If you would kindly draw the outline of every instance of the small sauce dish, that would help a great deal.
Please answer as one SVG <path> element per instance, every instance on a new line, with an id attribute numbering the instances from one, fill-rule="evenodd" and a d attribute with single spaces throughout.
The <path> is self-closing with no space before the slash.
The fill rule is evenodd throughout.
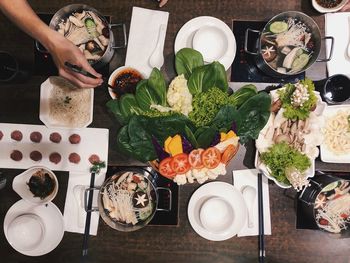
<path id="1" fill-rule="evenodd" d="M 203 26 L 196 31 L 193 38 L 192 43 L 193 48 L 201 53 L 205 62 L 209 63 L 220 60 L 225 54 L 228 48 L 228 41 L 226 36 L 224 32 L 220 28 L 213 26 Z"/>
<path id="2" fill-rule="evenodd" d="M 325 13 L 336 12 L 343 8 L 348 1 L 349 0 L 343 0 L 339 2 L 336 6 L 332 7 L 327 7 L 323 6 L 316 1 L 318 0 L 312 0 L 312 4 L 314 8 L 315 9 L 319 12 L 321 13 Z M 324 2 L 326 2 L 325 0 Z"/>
<path id="3" fill-rule="evenodd" d="M 136 69 L 128 66 L 122 66 L 113 71 L 109 78 L 108 83 L 111 86 L 115 88 L 113 89 L 110 87 L 107 88 L 112 99 L 115 99 L 126 93 L 135 93 L 138 82 L 144 79 L 144 75 Z"/>

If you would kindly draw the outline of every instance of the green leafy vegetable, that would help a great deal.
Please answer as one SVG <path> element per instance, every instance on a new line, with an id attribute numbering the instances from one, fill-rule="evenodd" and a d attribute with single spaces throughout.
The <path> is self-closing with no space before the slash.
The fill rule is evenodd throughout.
<path id="1" fill-rule="evenodd" d="M 149 88 L 147 80 L 141 80 L 138 84 L 136 88 L 136 91 L 135 96 L 138 104 L 142 111 L 145 112 L 149 111 L 152 104 L 156 105 L 157 104 L 161 102 L 158 98 L 157 94 L 153 89 Z"/>
<path id="2" fill-rule="evenodd" d="M 226 105 L 222 107 L 221 108 L 213 120 L 211 124 L 211 127 L 221 132 L 227 132 L 231 129 L 232 123 L 234 120 L 236 122 L 240 120 L 239 114 L 235 107 L 231 105 Z"/>
<path id="3" fill-rule="evenodd" d="M 190 91 L 193 95 L 200 92 L 206 92 L 211 88 L 216 87 L 220 89 L 224 92 L 227 92 L 228 88 L 228 85 L 226 73 L 224 66 L 218 62 L 213 62 L 213 63 L 203 66 L 195 68 L 193 72 L 190 76 L 188 80 L 188 86 Z"/>
<path id="4" fill-rule="evenodd" d="M 295 168 L 302 173 L 306 171 L 311 165 L 310 159 L 305 155 L 291 147 L 285 142 L 280 143 L 276 144 L 269 148 L 267 152 L 262 153 L 260 156 L 261 161 L 268 167 L 271 172 L 271 175 L 279 181 L 286 184 L 290 184 L 286 176 L 286 170 L 291 168 Z"/>
<path id="5" fill-rule="evenodd" d="M 175 66 L 177 74 L 178 75 L 184 74 L 186 79 L 188 80 L 194 69 L 196 68 L 204 65 L 203 57 L 201 53 L 193 49 L 189 48 L 183 48 L 176 53 L 175 58 Z"/>
<path id="6" fill-rule="evenodd" d="M 164 78 L 160 71 L 156 68 L 153 68 L 153 69 L 148 80 L 148 87 L 153 90 L 153 94 L 154 93 L 157 95 L 158 99 L 158 104 L 164 106 L 168 105 L 167 104 L 166 97 L 166 91 L 167 91 L 165 79 Z"/>
<path id="7" fill-rule="evenodd" d="M 217 132 L 217 131 L 215 128 L 207 126 L 206 126 L 198 129 L 195 134 L 197 139 L 198 145 L 200 148 L 205 148 L 209 147 Z"/>
<path id="8" fill-rule="evenodd" d="M 282 102 L 282 106 L 285 110 L 283 114 L 284 118 L 296 120 L 297 119 L 304 120 L 309 117 L 311 109 L 315 106 L 317 102 L 317 98 L 314 92 L 315 88 L 313 82 L 309 79 L 306 79 L 299 82 L 306 87 L 308 92 L 309 96 L 308 100 L 303 103 L 302 106 L 295 107 L 292 104 L 291 98 L 296 88 L 296 86 L 290 83 L 285 85 L 285 89 L 279 90 L 277 92 Z"/>
<path id="9" fill-rule="evenodd" d="M 243 145 L 245 143 L 250 139 L 257 139 L 260 131 L 266 124 L 269 118 L 270 114 L 271 99 L 269 95 L 265 92 L 261 92 L 247 100 L 237 111 L 237 117 L 236 121 L 237 127 L 237 132 L 240 137 L 240 141 Z"/>
<path id="10" fill-rule="evenodd" d="M 229 102 L 230 104 L 235 106 L 238 108 L 246 101 L 251 97 L 252 97 L 257 94 L 257 90 L 255 86 L 251 84 L 248 84 L 240 88 L 229 97 Z"/>
<path id="11" fill-rule="evenodd" d="M 132 94 L 125 94 L 121 96 L 119 105 L 121 114 L 128 119 L 133 115 L 135 114 L 139 114 L 141 111 L 141 110 L 134 95 Z"/>
<path id="12" fill-rule="evenodd" d="M 126 116 L 121 113 L 119 100 L 115 99 L 114 99 L 107 102 L 106 105 L 108 109 L 114 116 L 121 125 L 123 125 L 127 124 L 129 115 L 128 117 L 126 114 Z"/>

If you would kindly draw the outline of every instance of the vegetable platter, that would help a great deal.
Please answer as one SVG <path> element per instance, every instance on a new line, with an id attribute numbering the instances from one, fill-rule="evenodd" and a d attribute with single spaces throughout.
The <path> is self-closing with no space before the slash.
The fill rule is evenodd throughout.
<path id="1" fill-rule="evenodd" d="M 243 144 L 252 139 L 257 139 L 260 131 L 265 125 L 269 119 L 271 102 L 270 96 L 264 92 L 258 93 L 254 85 L 246 85 L 230 95 L 226 73 L 223 65 L 217 62 L 205 65 L 201 53 L 189 48 L 185 48 L 178 51 L 175 57 L 175 66 L 177 75 L 171 82 L 168 87 L 164 78 L 160 71 L 154 67 L 149 79 L 140 81 L 137 85 L 135 94 L 125 94 L 118 99 L 111 100 L 107 104 L 108 109 L 122 126 L 116 137 L 119 151 L 142 162 L 148 162 L 164 176 L 180 184 L 197 182 L 202 183 L 209 179 L 214 179 L 219 175 L 226 175 L 226 166 L 238 151 L 239 143 Z"/>
<path id="2" fill-rule="evenodd" d="M 256 142 L 257 151 L 255 164 L 268 178 L 272 180 L 279 186 L 283 188 L 288 188 L 293 187 L 298 191 L 309 184 L 308 178 L 314 176 L 315 170 L 315 159 L 319 154 L 318 146 L 322 143 L 323 139 L 322 132 L 322 123 L 324 122 L 322 114 L 326 106 L 326 102 L 323 102 L 318 92 L 314 91 L 314 85 L 311 80 L 306 79 L 294 84 L 286 84 L 281 88 L 271 92 L 272 101 L 270 117 L 266 126 L 262 129 Z"/>

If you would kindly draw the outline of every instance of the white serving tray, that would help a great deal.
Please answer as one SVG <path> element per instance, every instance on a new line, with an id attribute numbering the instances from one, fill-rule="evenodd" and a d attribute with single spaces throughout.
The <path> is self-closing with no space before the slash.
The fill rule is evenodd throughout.
<path id="1" fill-rule="evenodd" d="M 5 168 L 26 169 L 33 166 L 39 165 L 47 167 L 52 170 L 70 171 L 85 172 L 89 172 L 91 165 L 88 159 L 92 154 L 97 154 L 101 161 L 105 161 L 107 167 L 108 155 L 109 129 L 97 128 L 77 128 L 73 129 L 59 128 L 48 128 L 43 125 L 9 124 L 7 123 L 0 123 L 0 130 L 4 135 L 0 142 L 0 167 Z M 30 139 L 30 132 L 37 131 L 42 134 L 42 139 L 40 143 L 33 143 Z M 74 151 L 80 155 L 81 160 L 78 164 L 70 163 L 67 156 Z M 13 150 L 18 150 L 22 152 L 23 156 L 22 161 L 14 161 L 9 157 Z M 52 132 L 59 132 L 62 138 L 61 143 L 54 143 L 49 140 L 49 137 Z M 57 165 L 49 161 L 49 155 L 54 152 L 58 152 L 61 156 L 61 160 Z M 42 153 L 42 160 L 36 162 L 30 159 L 30 152 L 36 150 Z M 18 130 L 22 132 L 23 138 L 20 142 L 14 141 L 11 137 L 11 131 Z M 80 135 L 81 139 L 80 144 L 71 144 L 67 138 L 74 133 Z M 101 172 L 105 173 L 108 168 L 103 168 Z"/>

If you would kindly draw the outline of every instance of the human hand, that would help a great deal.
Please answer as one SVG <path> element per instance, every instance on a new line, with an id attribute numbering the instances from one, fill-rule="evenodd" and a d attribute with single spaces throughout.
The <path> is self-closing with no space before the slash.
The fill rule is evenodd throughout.
<path id="1" fill-rule="evenodd" d="M 52 31 L 52 36 L 50 36 L 50 45 L 48 45 L 48 49 L 58 69 L 59 75 L 65 78 L 71 82 L 75 85 L 81 88 L 94 88 L 103 84 L 102 75 L 96 72 L 91 66 L 86 59 L 83 53 L 71 42 L 61 35 L 55 31 Z M 78 73 L 72 71 L 67 68 L 63 63 L 68 62 L 72 64 L 80 67 L 97 77 L 97 79 L 90 78 Z"/>

